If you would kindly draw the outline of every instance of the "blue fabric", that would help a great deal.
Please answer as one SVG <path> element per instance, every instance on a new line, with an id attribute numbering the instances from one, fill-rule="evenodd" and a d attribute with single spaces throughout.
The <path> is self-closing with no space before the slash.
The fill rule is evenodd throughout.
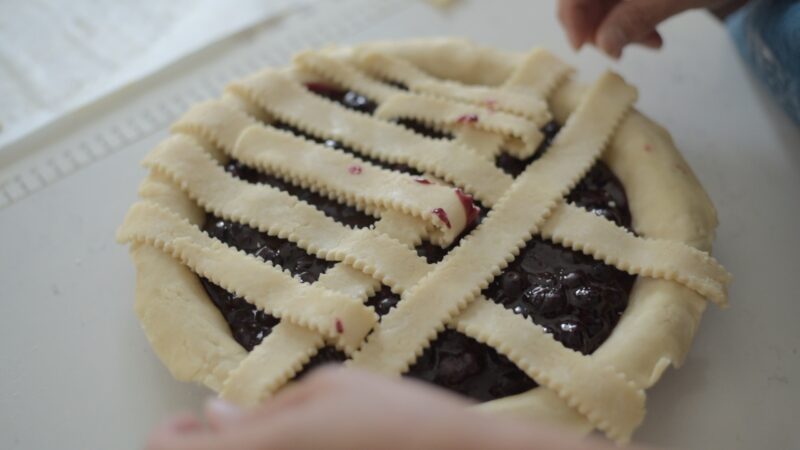
<path id="1" fill-rule="evenodd" d="M 800 126 L 800 0 L 754 0 L 729 17 L 727 21 L 728 27 L 741 54 L 793 120 Z"/>

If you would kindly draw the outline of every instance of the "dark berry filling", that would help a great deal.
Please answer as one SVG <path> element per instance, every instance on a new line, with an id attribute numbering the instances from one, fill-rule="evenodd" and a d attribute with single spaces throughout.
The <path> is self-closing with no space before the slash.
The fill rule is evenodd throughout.
<path id="1" fill-rule="evenodd" d="M 220 219 L 212 215 L 207 215 L 204 229 L 209 235 L 238 249 L 261 258 L 289 271 L 293 275 L 300 278 L 304 282 L 313 284 L 333 263 L 308 254 L 307 252 L 288 240 L 268 235 L 246 225 Z"/>
<path id="2" fill-rule="evenodd" d="M 634 277 L 579 253 L 535 237 L 525 245 L 518 256 L 483 292 L 485 296 L 540 325 L 565 346 L 586 354 L 592 353 L 608 336 L 626 307 Z M 504 356 L 492 348 L 456 331 L 448 329 L 440 333 L 409 370 L 407 376 L 425 380 L 481 401 L 490 400 L 520 393 L 536 387 L 536 383 Z M 263 234 L 247 226 L 222 220 L 209 215 L 204 228 L 213 236 L 238 248 L 266 259 L 290 271 L 306 282 L 313 282 L 332 264 L 309 255 L 290 242 Z M 599 161 L 570 193 L 567 200 L 630 229 L 631 219 L 624 188 L 607 166 Z M 209 295 L 230 325 L 235 339 L 249 351 L 271 332 L 278 320 L 205 279 L 201 279 Z M 225 166 L 229 172 L 249 182 L 270 184 L 308 202 L 336 220 L 354 227 L 370 226 L 375 219 L 352 208 L 253 169 L 234 160 Z M 376 106 L 374 102 L 355 92 L 341 90 L 327 84 L 309 83 L 307 89 L 352 109 L 371 114 Z M 533 156 L 523 160 L 502 153 L 497 159 L 496 165 L 513 176 L 520 174 L 526 166 L 543 154 L 558 132 L 559 126 L 554 122 L 544 126 L 545 140 Z M 387 286 L 382 287 L 365 302 L 383 317 L 401 300 Z M 295 378 L 301 377 L 320 364 L 343 361 L 347 357 L 333 347 L 323 347 Z M 431 263 L 437 262 L 459 243 L 457 239 L 447 250 L 423 241 L 416 251 Z M 315 138 L 287 124 L 275 122 L 274 126 L 351 154 L 355 153 L 337 141 Z M 435 138 L 451 137 L 412 121 L 398 121 L 420 134 Z M 384 168 L 419 175 L 417 171 L 403 164 L 389 164 L 358 154 L 359 158 Z M 469 234 L 483 219 L 489 209 L 479 206 L 480 214 L 461 236 Z"/>
<path id="3" fill-rule="evenodd" d="M 388 313 L 400 300 L 400 296 L 392 292 L 388 286 L 382 285 L 380 289 L 367 300 L 366 304 L 374 308 L 377 313 L 382 316 Z"/>
<path id="4" fill-rule="evenodd" d="M 448 329 L 440 333 L 405 375 L 427 381 L 470 397 L 480 401 L 486 401 L 524 392 L 537 386 L 536 382 L 529 377 L 512 362 L 492 348 L 456 331 Z"/>
<path id="5" fill-rule="evenodd" d="M 250 351 L 272 332 L 273 327 L 279 323 L 279 319 L 260 310 L 259 310 L 242 298 L 234 295 L 224 289 L 204 278 L 200 279 L 210 298 L 220 311 L 230 326 L 234 339 L 248 351 Z"/>

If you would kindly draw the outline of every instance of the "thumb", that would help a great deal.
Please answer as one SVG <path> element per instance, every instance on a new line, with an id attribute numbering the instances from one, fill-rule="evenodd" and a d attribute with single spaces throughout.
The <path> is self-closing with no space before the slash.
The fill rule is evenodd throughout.
<path id="1" fill-rule="evenodd" d="M 692 8 L 702 6 L 705 2 L 698 0 L 630 0 L 617 3 L 606 16 L 598 28 L 595 41 L 598 47 L 611 56 L 617 58 L 621 55 L 623 49 L 627 44 L 641 40 L 651 35 L 659 23 L 674 15 Z"/>

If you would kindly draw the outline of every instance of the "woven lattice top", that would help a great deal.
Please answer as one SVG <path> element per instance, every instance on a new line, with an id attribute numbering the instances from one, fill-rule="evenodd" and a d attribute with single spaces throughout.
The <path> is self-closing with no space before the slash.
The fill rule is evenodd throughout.
<path id="1" fill-rule="evenodd" d="M 141 191 L 143 200 L 131 207 L 118 236 L 138 253 L 147 248 L 169 256 L 147 264 L 175 263 L 240 296 L 281 321 L 248 355 L 230 343 L 219 320 L 205 310 L 196 317 L 143 317 L 149 338 L 166 361 L 182 348 L 173 342 L 194 335 L 206 345 L 205 361 L 195 367 L 225 398 L 252 405 L 281 387 L 327 342 L 349 355 L 347 364 L 397 376 L 405 371 L 446 325 L 494 348 L 591 424 L 617 440 L 627 440 L 644 415 L 644 387 L 613 364 L 566 348 L 533 323 L 480 295 L 533 235 L 540 235 L 634 275 L 670 282 L 723 306 L 729 275 L 709 255 L 682 242 L 638 236 L 608 220 L 565 201 L 564 196 L 596 162 L 631 109 L 638 93 L 618 76 L 607 72 L 578 96 L 577 103 L 547 152 L 514 179 L 492 163 L 501 150 L 521 158 L 532 156 L 544 137 L 540 129 L 554 117 L 547 100 L 572 70 L 546 51 L 536 50 L 513 61 L 511 72 L 500 85 L 485 86 L 438 78 L 401 55 L 368 46 L 353 50 L 328 50 L 299 54 L 290 69 L 264 71 L 230 85 L 224 98 L 196 105 L 174 125 L 172 134 L 145 158 L 151 174 Z M 304 283 L 279 267 L 214 239 L 199 228 L 205 211 L 290 241 L 316 257 L 336 263 L 315 284 Z M 229 157 L 377 217 L 374 227 L 354 228 L 339 223 L 312 206 L 273 186 L 249 184 L 226 173 L 220 163 Z M 304 85 L 310 81 L 329 83 L 364 94 L 378 105 L 373 115 L 352 111 L 309 91 Z M 446 248 L 474 221 L 473 199 L 489 211 L 487 217 L 438 263 L 430 264 L 412 248 L 424 239 Z M 380 319 L 364 302 L 382 283 L 401 296 L 400 303 Z M 192 300 L 176 286 L 156 286 L 140 272 L 140 295 Z M 346 153 L 269 125 L 278 120 L 310 136 L 342 142 L 356 153 Z M 412 119 L 455 139 L 431 139 L 396 124 L 395 119 Z M 371 164 L 369 160 L 406 164 L 424 174 L 424 179 Z M 189 322 L 183 325 L 148 325 L 150 320 Z"/>

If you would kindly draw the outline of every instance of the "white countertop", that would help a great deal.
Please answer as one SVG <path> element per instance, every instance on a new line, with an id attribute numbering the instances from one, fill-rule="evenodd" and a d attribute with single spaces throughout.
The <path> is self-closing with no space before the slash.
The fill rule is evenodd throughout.
<path id="1" fill-rule="evenodd" d="M 203 388 L 175 382 L 153 355 L 132 311 L 134 272 L 125 248 L 114 244 L 113 235 L 145 174 L 137 162 L 165 133 L 167 124 L 192 102 L 215 95 L 225 81 L 269 63 L 283 63 L 298 48 L 383 38 L 455 35 L 498 47 L 523 50 L 538 44 L 550 48 L 578 67 L 584 80 L 598 74 L 611 62 L 589 49 L 573 55 L 554 17 L 554 3 L 522 0 L 498 2 L 465 1 L 446 13 L 419 2 L 348 0 L 307 10 L 279 24 L 259 27 L 223 41 L 147 80 L 120 91 L 0 153 L 0 363 L 0 449 L 36 449 L 139 448 L 150 426 L 174 411 L 197 408 L 209 393 Z M 798 293 L 800 242 L 800 134 L 743 66 L 722 26 L 703 13 L 689 13 L 662 26 L 666 44 L 661 54 L 631 48 L 621 64 L 610 64 L 641 90 L 637 107 L 668 129 L 718 207 L 720 223 L 714 254 L 735 276 L 728 311 L 710 306 L 683 369 L 667 371 L 661 383 L 648 392 L 648 416 L 635 438 L 641 442 L 681 448 L 780 449 L 800 447 L 794 416 L 800 408 L 800 299 Z"/>

